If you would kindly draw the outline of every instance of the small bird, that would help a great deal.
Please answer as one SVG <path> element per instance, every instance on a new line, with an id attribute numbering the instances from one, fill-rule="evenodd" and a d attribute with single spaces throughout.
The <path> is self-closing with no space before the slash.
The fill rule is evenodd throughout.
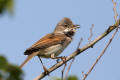
<path id="1" fill-rule="evenodd" d="M 62 52 L 71 42 L 73 38 L 72 38 L 74 35 L 76 31 L 77 28 L 78 30 L 79 26 L 80 25 L 74 25 L 70 19 L 66 17 L 62 19 L 56 26 L 55 31 L 54 29 L 53 33 L 48 34 L 42 38 L 34 44 L 24 52 L 24 55 L 28 55 L 28 56 L 24 62 L 20 65 L 20 67 L 21 69 L 24 65 L 25 64 L 32 58 L 35 56 L 38 56 L 42 64 L 44 70 L 47 71 L 45 67 L 42 62 L 41 57 L 44 58 L 53 58 L 51 59 L 57 58 L 57 57 L 61 52 L 62 54 Z"/>

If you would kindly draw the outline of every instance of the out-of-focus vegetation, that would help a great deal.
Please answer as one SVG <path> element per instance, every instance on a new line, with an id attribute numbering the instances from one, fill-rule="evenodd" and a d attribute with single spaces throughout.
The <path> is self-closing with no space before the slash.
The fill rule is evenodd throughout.
<path id="1" fill-rule="evenodd" d="M 20 71 L 20 68 L 18 66 L 11 64 L 7 61 L 5 57 L 1 56 L 0 57 L 0 80 L 23 80 L 22 77 L 23 77 L 23 73 L 21 69 Z"/>
<path id="2" fill-rule="evenodd" d="M 13 14 L 13 12 L 14 0 L 0 0 L 0 16 L 2 14 L 6 11 L 7 11 L 12 14 Z"/>
<path id="3" fill-rule="evenodd" d="M 79 79 L 75 76 L 69 76 L 69 78 L 68 76 L 66 80 L 77 80 Z M 50 80 L 63 80 L 60 78 L 54 77 Z"/>

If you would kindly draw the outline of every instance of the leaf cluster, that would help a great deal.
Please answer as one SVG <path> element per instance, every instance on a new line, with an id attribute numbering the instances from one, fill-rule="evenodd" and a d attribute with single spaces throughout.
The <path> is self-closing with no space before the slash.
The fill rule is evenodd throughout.
<path id="1" fill-rule="evenodd" d="M 22 80 L 23 74 L 22 70 L 17 66 L 9 63 L 4 56 L 0 56 L 0 80 Z"/>
<path id="2" fill-rule="evenodd" d="M 11 12 L 9 13 L 13 13 L 13 7 L 14 1 L 12 0 L 0 0 L 0 14 L 2 14 L 6 11 Z"/>

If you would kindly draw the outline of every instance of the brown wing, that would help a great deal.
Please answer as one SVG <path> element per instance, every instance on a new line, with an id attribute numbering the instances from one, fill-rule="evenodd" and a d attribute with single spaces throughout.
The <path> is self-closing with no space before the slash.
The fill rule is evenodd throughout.
<path id="1" fill-rule="evenodd" d="M 61 44 L 62 43 L 66 40 L 66 36 L 63 34 L 64 35 L 60 34 L 49 34 L 45 36 L 38 41 L 29 48 L 24 52 L 24 55 L 29 55 L 33 53 L 34 52 L 36 52 L 41 49 L 46 48 L 53 45 L 57 44 Z"/>

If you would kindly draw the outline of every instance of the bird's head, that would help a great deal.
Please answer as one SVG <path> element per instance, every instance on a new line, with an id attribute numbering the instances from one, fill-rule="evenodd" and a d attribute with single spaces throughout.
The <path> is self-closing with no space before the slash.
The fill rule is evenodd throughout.
<path id="1" fill-rule="evenodd" d="M 59 22 L 56 27 L 54 31 L 54 33 L 59 33 L 64 34 L 68 36 L 73 36 L 76 31 L 76 29 L 80 28 L 79 25 L 74 25 L 70 19 L 65 17 L 66 18 L 64 18 L 60 21 Z"/>

